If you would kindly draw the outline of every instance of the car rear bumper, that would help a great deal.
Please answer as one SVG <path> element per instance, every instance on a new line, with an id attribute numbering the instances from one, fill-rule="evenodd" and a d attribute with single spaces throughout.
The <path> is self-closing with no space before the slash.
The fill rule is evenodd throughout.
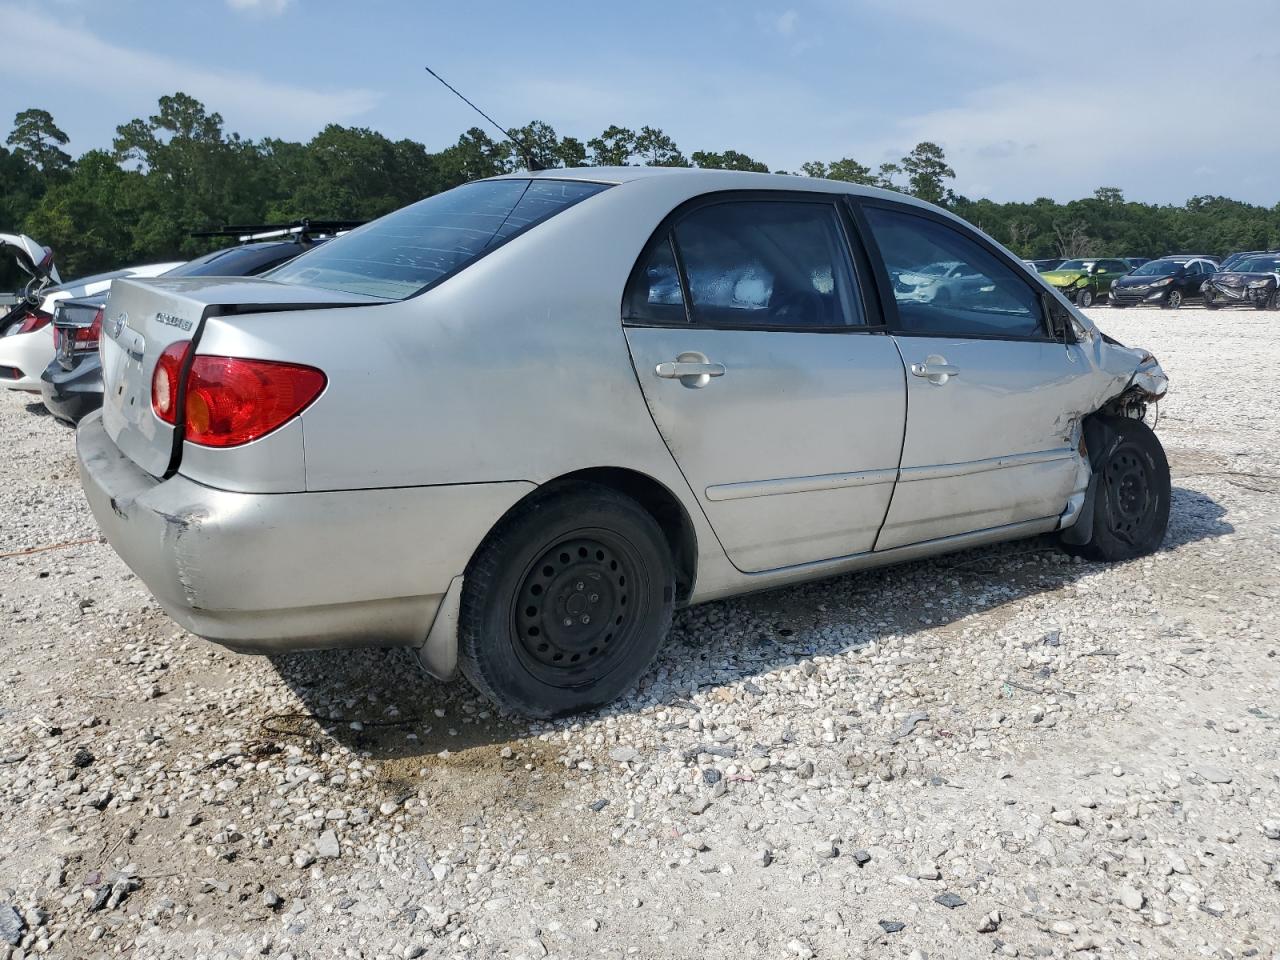
<path id="1" fill-rule="evenodd" d="M 32 392 L 39 392 L 41 388 L 41 375 L 53 357 L 52 330 L 47 326 L 39 330 L 0 338 L 0 386 L 10 389 Z"/>
<path id="2" fill-rule="evenodd" d="M 97 354 L 86 356 L 70 370 L 64 369 L 56 360 L 47 367 L 41 378 L 40 388 L 44 404 L 53 415 L 64 421 L 75 423 L 102 405 L 103 386 L 100 363 Z"/>
<path id="3" fill-rule="evenodd" d="M 424 644 L 442 599 L 492 525 L 535 485 L 523 482 L 284 494 L 250 494 L 211 489 L 179 475 L 161 481 L 144 472 L 115 447 L 96 412 L 83 419 L 76 434 L 79 468 L 86 497 L 107 540 L 177 622 L 195 634 L 241 651 L 262 653 L 337 647 Z"/>

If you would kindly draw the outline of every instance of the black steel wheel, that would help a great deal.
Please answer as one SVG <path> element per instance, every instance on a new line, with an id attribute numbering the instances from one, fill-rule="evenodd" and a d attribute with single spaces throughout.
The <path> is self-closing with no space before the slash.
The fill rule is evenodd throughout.
<path id="1" fill-rule="evenodd" d="M 1094 560 L 1112 562 L 1130 559 L 1154 552 L 1163 541 L 1167 527 L 1171 500 L 1171 481 L 1166 456 L 1155 433 L 1144 422 L 1121 417 L 1097 417 L 1099 430 L 1093 435 L 1101 449 L 1089 451 L 1093 468 L 1091 534 L 1088 544 L 1068 546 L 1070 551 Z"/>
<path id="2" fill-rule="evenodd" d="M 1077 295 L 1076 302 L 1079 307 L 1086 308 L 1092 306 L 1094 299 L 1094 294 L 1092 290 L 1088 288 L 1083 288 Z"/>
<path id="3" fill-rule="evenodd" d="M 554 543 L 529 566 L 511 605 L 511 630 L 519 641 L 515 649 L 529 671 L 553 686 L 573 686 L 584 677 L 601 670 L 628 647 L 639 624 L 627 606 L 631 596 L 644 588 L 640 580 L 641 562 L 631 544 L 605 529 L 585 530 Z"/>
<path id="4" fill-rule="evenodd" d="M 1166 309 L 1178 309 L 1182 306 L 1183 300 L 1183 294 L 1178 290 L 1174 289 L 1169 291 L 1162 306 Z"/>
<path id="5" fill-rule="evenodd" d="M 459 621 L 459 662 L 464 675 L 499 707 L 530 716 L 546 717 L 585 710 L 609 702 L 633 685 L 651 662 L 666 635 L 673 610 L 675 587 L 671 549 L 659 525 L 637 502 L 609 488 L 586 484 L 540 496 L 520 506 L 486 539 L 465 573 Z"/>

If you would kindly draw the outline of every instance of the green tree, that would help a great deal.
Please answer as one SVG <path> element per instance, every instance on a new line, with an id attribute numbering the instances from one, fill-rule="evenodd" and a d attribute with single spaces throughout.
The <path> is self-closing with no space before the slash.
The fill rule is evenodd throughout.
<path id="1" fill-rule="evenodd" d="M 948 193 L 946 181 L 955 179 L 955 172 L 947 163 L 943 149 L 938 145 L 928 140 L 918 144 L 901 162 L 901 169 L 908 179 L 908 190 L 913 196 L 926 201 L 939 204 L 946 200 Z"/>
<path id="2" fill-rule="evenodd" d="M 634 146 L 635 154 L 640 157 L 644 165 L 666 167 L 688 167 L 689 163 L 680 151 L 672 138 L 667 135 L 659 128 L 644 126 L 636 136 Z"/>
<path id="3" fill-rule="evenodd" d="M 596 166 L 624 166 L 629 164 L 636 149 L 636 133 L 628 128 L 611 125 L 597 137 L 589 139 L 586 146 L 590 153 L 590 164 Z"/>
<path id="4" fill-rule="evenodd" d="M 733 170 L 768 173 L 769 169 L 767 165 L 735 150 L 727 150 L 723 152 L 695 151 L 691 156 L 693 165 L 700 168 Z"/>
<path id="5" fill-rule="evenodd" d="M 71 157 L 61 148 L 69 143 L 69 138 L 55 123 L 51 114 L 43 109 L 31 108 L 19 112 L 15 117 L 13 129 L 6 141 L 13 149 L 14 154 L 34 166 L 46 176 L 52 178 L 66 172 L 71 164 Z"/>

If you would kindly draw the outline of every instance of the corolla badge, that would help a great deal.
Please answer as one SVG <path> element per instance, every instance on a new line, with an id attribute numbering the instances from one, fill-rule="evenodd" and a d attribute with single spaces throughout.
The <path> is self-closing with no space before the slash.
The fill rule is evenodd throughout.
<path id="1" fill-rule="evenodd" d="M 193 325 L 192 321 L 178 317 L 174 315 L 162 312 L 157 312 L 155 319 L 158 323 L 178 328 L 184 331 L 189 331 Z"/>
<path id="2" fill-rule="evenodd" d="M 128 319 L 127 313 L 123 311 L 109 322 L 109 332 L 112 339 L 118 339 Z"/>

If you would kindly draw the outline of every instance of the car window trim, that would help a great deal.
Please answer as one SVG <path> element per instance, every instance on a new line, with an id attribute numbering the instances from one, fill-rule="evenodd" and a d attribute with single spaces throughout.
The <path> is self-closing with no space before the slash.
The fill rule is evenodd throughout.
<path id="1" fill-rule="evenodd" d="M 882 333 L 886 331 L 885 315 L 869 274 L 870 258 L 847 215 L 847 208 L 840 201 L 844 195 L 813 191 L 733 189 L 707 192 L 684 201 L 667 214 L 646 240 L 628 277 L 622 298 L 622 321 L 624 326 L 661 328 L 799 333 Z M 740 202 L 802 202 L 830 208 L 835 215 L 843 242 L 842 246 L 847 265 L 855 284 L 857 297 L 865 322 L 860 324 L 809 326 L 707 322 L 694 320 L 689 285 L 683 257 L 674 237 L 674 231 L 679 222 L 696 212 L 711 206 Z M 627 316 L 628 294 L 641 261 L 652 248 L 655 240 L 664 235 L 670 245 L 676 264 L 685 310 L 686 322 L 634 319 Z M 866 265 L 859 264 L 860 255 Z"/>
<path id="2" fill-rule="evenodd" d="M 1048 325 L 1049 313 L 1045 290 L 1023 275 L 1028 269 L 1016 261 L 962 221 L 957 221 L 928 209 L 887 199 L 849 194 L 847 200 L 863 238 L 864 247 L 871 253 L 876 282 L 880 292 L 888 332 L 894 336 L 1042 343 L 1063 343 L 1063 338 L 1054 335 Z M 1018 282 L 1024 283 L 1040 305 L 1041 313 L 1038 323 L 1041 333 L 1033 336 L 1018 336 L 1009 334 L 947 333 L 932 331 L 911 331 L 903 328 L 885 261 L 865 213 L 867 207 L 884 209 L 927 220 L 952 229 L 979 246 L 1009 268 Z M 1073 325 L 1068 323 L 1065 335 L 1067 342 L 1075 342 Z"/>

